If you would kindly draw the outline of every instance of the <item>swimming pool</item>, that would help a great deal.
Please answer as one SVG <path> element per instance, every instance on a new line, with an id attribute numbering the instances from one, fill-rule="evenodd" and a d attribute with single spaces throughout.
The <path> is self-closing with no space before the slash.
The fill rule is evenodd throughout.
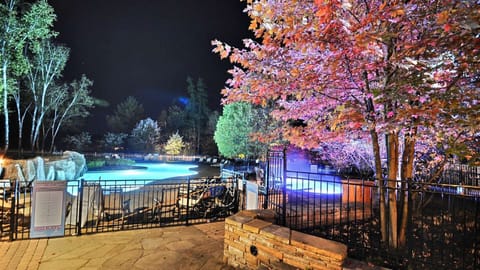
<path id="1" fill-rule="evenodd" d="M 175 177 L 189 176 L 196 175 L 198 171 L 192 170 L 198 167 L 196 164 L 183 164 L 161 163 L 140 163 L 136 165 L 146 168 L 137 169 L 119 170 L 95 171 L 87 171 L 81 178 L 87 181 L 106 180 L 160 180 Z"/>
<path id="2" fill-rule="evenodd" d="M 121 188 L 123 192 L 135 190 L 145 185 L 154 181 L 177 177 L 185 177 L 197 175 L 198 173 L 195 169 L 199 167 L 194 164 L 155 163 L 137 163 L 136 165 L 143 168 L 123 170 L 88 171 L 82 176 L 81 176 L 79 180 L 84 180 L 87 182 L 94 182 L 100 184 L 104 188 L 116 187 Z M 78 192 L 78 187 L 76 183 L 72 183 L 68 188 L 68 192 L 73 195 L 76 196 Z"/>

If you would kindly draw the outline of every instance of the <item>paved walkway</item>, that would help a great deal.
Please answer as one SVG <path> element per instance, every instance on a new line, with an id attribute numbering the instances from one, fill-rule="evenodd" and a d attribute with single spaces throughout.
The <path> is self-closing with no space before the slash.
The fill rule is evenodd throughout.
<path id="1" fill-rule="evenodd" d="M 25 240 L 10 242 L 0 242 L 0 269 L 37 269 L 44 270 L 67 269 L 114 269 L 118 270 L 125 269 L 131 270 L 152 269 L 176 269 L 221 270 L 234 269 L 223 264 L 223 248 L 224 222 L 215 222 L 206 224 L 186 226 L 124 231 L 58 238 Z"/>
<path id="2" fill-rule="evenodd" d="M 230 270 L 235 269 L 223 263 L 224 229 L 224 222 L 216 222 L 198 225 L 167 227 L 160 228 L 113 232 L 47 239 L 20 240 L 11 242 L 0 242 L 0 270 L 26 269 L 37 270 L 91 270 L 95 269 L 136 270 L 174 270 L 178 269 L 207 270 Z M 343 269 L 348 270 L 385 270 L 385 268 L 378 267 L 354 260 L 349 259 Z"/>

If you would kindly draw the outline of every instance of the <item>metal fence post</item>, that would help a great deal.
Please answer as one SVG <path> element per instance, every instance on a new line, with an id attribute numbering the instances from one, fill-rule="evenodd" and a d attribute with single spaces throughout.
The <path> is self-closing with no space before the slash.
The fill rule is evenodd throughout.
<path id="1" fill-rule="evenodd" d="M 77 214 L 77 221 L 76 225 L 77 235 L 80 236 L 81 234 L 82 221 L 83 203 L 83 191 L 84 181 L 82 178 L 77 184 L 78 192 L 78 196 L 79 200 L 77 202 L 78 211 Z"/>
<path id="2" fill-rule="evenodd" d="M 265 168 L 264 182 L 265 184 L 265 192 L 264 196 L 263 209 L 267 209 L 268 207 L 269 194 L 270 176 L 270 166 L 271 160 L 270 155 L 270 151 L 268 151 L 267 154 L 267 160 Z"/>
<path id="3" fill-rule="evenodd" d="M 412 214 L 413 209 L 412 205 L 413 201 L 412 198 L 413 200 L 412 188 L 411 188 L 413 180 L 412 178 L 407 178 L 407 200 L 408 204 L 407 231 L 407 240 L 406 238 L 407 244 L 409 260 L 413 258 L 413 249 L 412 245 L 413 239 L 413 230 L 412 226 L 413 220 L 413 212 Z"/>
<path id="4" fill-rule="evenodd" d="M 186 212 L 186 225 L 190 224 L 189 223 L 190 214 L 189 216 L 190 209 L 189 205 L 190 195 L 190 177 L 188 177 L 187 182 L 187 201 L 186 205 L 187 203 Z"/>
<path id="5" fill-rule="evenodd" d="M 286 149 L 284 147 L 283 152 L 283 157 L 282 180 L 282 194 L 283 198 L 282 207 L 283 207 L 282 212 L 282 225 L 285 226 L 286 226 L 286 215 L 287 211 L 286 210 L 287 204 L 286 199 L 287 201 L 286 190 L 286 182 L 287 178 L 286 174 L 287 168 Z"/>
<path id="6" fill-rule="evenodd" d="M 235 199 L 237 200 L 237 205 L 235 213 L 239 212 L 240 210 L 244 210 L 245 208 L 245 196 L 246 198 L 245 191 L 246 193 L 244 185 L 245 181 L 243 173 L 240 180 L 239 181 L 239 176 L 237 173 L 235 177 L 236 181 L 236 194 L 237 194 Z M 241 189 L 240 187 L 241 184 Z"/>
<path id="7" fill-rule="evenodd" d="M 479 224 L 480 214 L 479 207 L 480 203 L 479 198 L 475 198 L 474 203 L 475 201 L 475 206 L 474 231 L 476 232 L 473 234 L 478 236 L 480 232 L 480 222 Z M 474 269 L 477 269 L 480 265 L 480 241 L 475 242 L 479 244 L 475 244 L 476 255 L 476 259 L 474 259 Z"/>
<path id="8" fill-rule="evenodd" d="M 12 241 L 14 240 L 14 234 L 16 231 L 15 221 L 17 220 L 16 213 L 16 208 L 17 202 L 16 202 L 18 186 L 18 181 L 15 181 L 14 190 L 12 194 L 11 202 L 10 217 L 10 221 L 9 219 L 10 225 L 9 240 Z"/>

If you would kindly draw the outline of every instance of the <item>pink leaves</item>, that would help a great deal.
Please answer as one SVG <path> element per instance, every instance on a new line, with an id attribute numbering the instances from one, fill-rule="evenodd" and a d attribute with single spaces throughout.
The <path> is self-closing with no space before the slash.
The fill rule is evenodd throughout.
<path id="1" fill-rule="evenodd" d="M 411 95 L 415 94 L 416 92 L 416 91 L 413 87 L 409 86 L 406 86 L 406 92 Z"/>
<path id="2" fill-rule="evenodd" d="M 419 102 L 421 103 L 425 103 L 427 101 L 427 97 L 426 96 L 423 96 L 419 97 Z"/>
<path id="3" fill-rule="evenodd" d="M 257 48 L 258 46 L 256 42 L 251 39 L 243 39 L 243 42 L 246 48 L 253 49 Z"/>
<path id="4" fill-rule="evenodd" d="M 416 125 L 430 125 L 442 128 L 448 124 L 440 125 L 444 113 L 440 113 L 443 109 L 454 115 L 460 111 L 460 104 L 465 104 L 465 97 L 474 94 L 465 72 L 478 73 L 478 37 L 463 42 L 459 37 L 464 38 L 475 30 L 463 28 L 462 33 L 454 33 L 464 25 L 475 25 L 479 16 L 465 10 L 455 10 L 463 16 L 457 18 L 450 12 L 453 3 L 434 0 L 427 2 L 418 0 L 393 2 L 376 0 L 360 1 L 321 0 L 309 1 L 256 0 L 248 2 L 247 11 L 252 19 L 253 29 L 261 41 L 243 39 L 244 48 L 235 48 L 216 40 L 212 42 L 214 52 L 236 65 L 230 72 L 232 77 L 227 82 L 228 88 L 222 91 L 227 101 L 244 101 L 272 107 L 275 118 L 283 121 L 283 135 L 294 143 L 304 146 L 311 146 L 322 140 L 363 133 L 365 126 L 383 132 L 398 130 Z M 287 124 L 290 119 L 305 120 L 306 126 L 293 128 Z M 462 89 L 462 94 L 454 94 L 454 89 Z M 456 1 L 456 8 L 466 4 Z M 466 21 L 461 23 L 454 22 L 460 18 Z M 472 66 L 471 59 L 476 59 L 477 63 Z M 449 29 L 448 24 L 456 26 Z M 439 7 L 446 11 L 438 11 Z"/>
<path id="5" fill-rule="evenodd" d="M 210 42 L 214 47 L 215 48 L 211 51 L 218 54 L 219 52 L 221 59 L 227 58 L 231 51 L 231 47 L 227 44 L 225 42 L 225 44 L 217 40 L 214 40 Z"/>

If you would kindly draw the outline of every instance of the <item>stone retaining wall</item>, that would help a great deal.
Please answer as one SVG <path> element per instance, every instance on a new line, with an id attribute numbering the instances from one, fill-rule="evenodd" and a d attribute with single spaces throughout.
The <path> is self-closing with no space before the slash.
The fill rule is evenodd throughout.
<path id="1" fill-rule="evenodd" d="M 256 269 L 263 266 L 272 269 L 287 268 L 312 269 L 342 269 L 342 266 L 347 257 L 347 248 L 344 244 L 294 231 L 288 228 L 279 226 L 272 223 L 273 215 L 266 210 L 253 210 L 249 211 L 243 211 L 226 219 L 225 224 L 224 257 L 224 261 L 228 264 L 236 268 Z"/>

